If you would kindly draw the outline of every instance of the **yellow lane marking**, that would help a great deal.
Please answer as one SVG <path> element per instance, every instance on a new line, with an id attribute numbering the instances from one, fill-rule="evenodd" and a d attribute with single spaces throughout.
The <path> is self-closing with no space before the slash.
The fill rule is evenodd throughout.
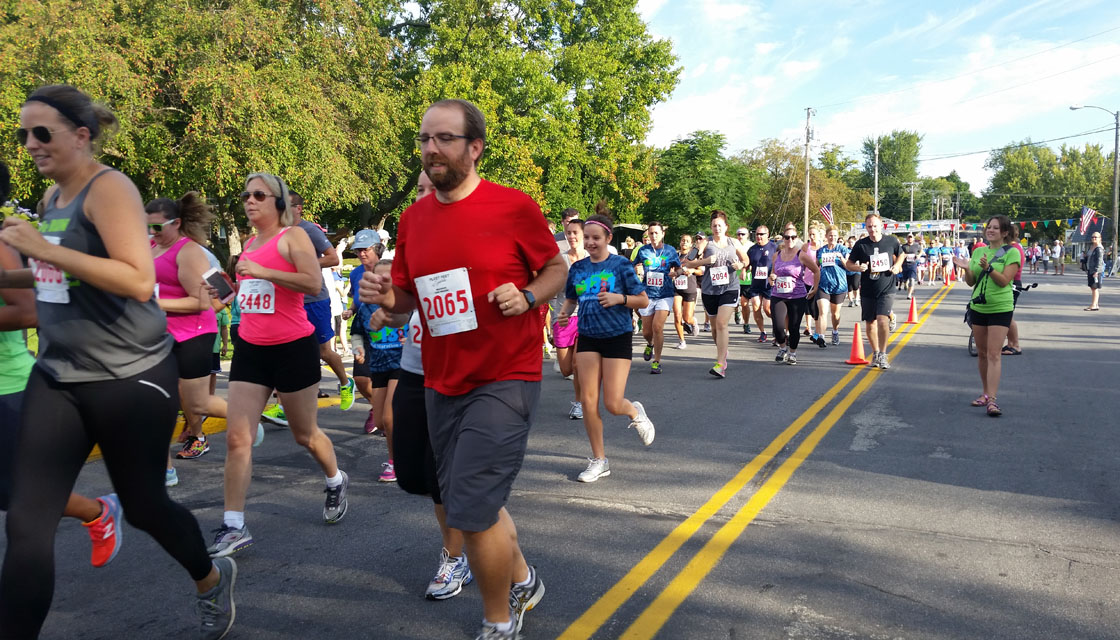
<path id="1" fill-rule="evenodd" d="M 214 434 L 221 433 L 225 431 L 227 427 L 225 418 L 212 417 L 206 420 L 203 425 L 203 434 L 208 436 Z M 174 442 L 178 437 L 185 427 L 185 420 L 180 416 L 177 420 L 177 422 L 170 442 Z M 318 405 L 320 409 L 322 408 L 339 405 L 340 400 L 337 398 L 328 398 L 324 399 L 319 399 Z M 102 456 L 100 448 L 95 444 L 90 454 L 87 458 L 87 463 L 100 460 Z"/>
<path id="2" fill-rule="evenodd" d="M 723 526 L 714 535 L 621 636 L 625 640 L 653 638 L 675 611 L 713 569 L 734 541 L 779 492 L 797 469 L 811 454 L 820 441 L 845 414 L 852 405 L 874 382 L 882 370 L 871 369 L 804 440 L 793 453 L 734 516 Z M 926 321 L 949 292 L 950 286 L 930 298 L 936 300 L 916 325 L 909 325 L 909 330 L 904 332 L 895 348 L 891 351 L 892 355 L 903 349 L 913 335 Z"/>
<path id="3" fill-rule="evenodd" d="M 826 406 L 862 371 L 861 366 L 852 369 L 815 402 L 761 452 L 697 510 L 671 532 L 559 636 L 557 640 L 575 640 L 589 637 L 603 625 L 642 585 L 672 557 L 687 540 L 751 481 L 756 474 L 767 464 Z M 924 311 L 936 298 L 936 294 L 920 307 Z M 896 334 L 892 334 L 887 342 L 893 341 Z M 907 325 L 914 329 L 921 325 Z"/>

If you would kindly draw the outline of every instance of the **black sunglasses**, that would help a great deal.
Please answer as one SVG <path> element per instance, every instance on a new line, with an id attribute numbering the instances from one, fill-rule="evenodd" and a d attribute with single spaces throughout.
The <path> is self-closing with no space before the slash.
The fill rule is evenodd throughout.
<path id="1" fill-rule="evenodd" d="M 26 146 L 29 134 L 34 136 L 41 143 L 46 144 L 51 141 L 53 130 L 43 126 L 36 126 L 29 129 L 19 127 L 16 131 L 16 138 L 20 146 Z"/>
<path id="2" fill-rule="evenodd" d="M 748 233 L 744 232 L 738 232 L 737 234 L 738 236 L 742 236 L 749 235 Z"/>
<path id="3" fill-rule="evenodd" d="M 253 198 L 258 202 L 262 202 L 269 197 L 273 197 L 271 194 L 258 190 L 251 192 L 251 193 L 247 191 L 240 194 L 240 198 L 242 202 L 247 202 L 251 196 Z"/>
<path id="4" fill-rule="evenodd" d="M 783 235 L 783 239 L 784 238 L 788 240 L 797 239 L 798 236 L 795 234 L 793 235 Z"/>

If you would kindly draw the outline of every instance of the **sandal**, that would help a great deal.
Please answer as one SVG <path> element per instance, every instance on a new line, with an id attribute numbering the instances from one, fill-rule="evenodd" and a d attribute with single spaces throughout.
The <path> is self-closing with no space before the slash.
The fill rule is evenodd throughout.
<path id="1" fill-rule="evenodd" d="M 987 394 L 983 394 L 971 402 L 971 406 L 976 407 L 982 407 L 986 406 L 989 402 L 989 397 Z"/>
<path id="2" fill-rule="evenodd" d="M 1098 307 L 1089 307 L 1084 309 L 1086 311 L 1098 311 L 1101 309 Z"/>
<path id="3" fill-rule="evenodd" d="M 1004 346 L 1001 350 L 1001 355 L 1021 355 L 1021 349 L 1016 349 L 1009 346 Z"/>
<path id="4" fill-rule="evenodd" d="M 994 401 L 994 397 L 987 405 L 986 413 L 990 417 L 998 417 L 1002 415 L 1002 412 L 998 405 Z"/>

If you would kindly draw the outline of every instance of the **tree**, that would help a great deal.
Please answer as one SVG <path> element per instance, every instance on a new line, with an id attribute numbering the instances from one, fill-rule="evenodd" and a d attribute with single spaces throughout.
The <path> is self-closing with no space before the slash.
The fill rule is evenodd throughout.
<path id="1" fill-rule="evenodd" d="M 876 140 L 879 145 L 878 181 L 879 187 L 879 212 L 886 217 L 894 219 L 909 219 L 909 189 L 903 186 L 905 182 L 916 182 L 918 178 L 918 159 L 920 152 L 922 136 L 916 132 L 895 130 L 890 135 L 864 139 L 862 152 L 864 156 L 863 174 L 860 186 L 873 189 L 875 172 L 875 152 Z"/>
<path id="2" fill-rule="evenodd" d="M 698 131 L 677 140 L 656 156 L 658 186 L 650 192 L 648 200 L 641 208 L 642 221 L 658 220 L 676 233 L 682 233 L 709 228 L 711 210 L 720 209 L 726 212 L 732 225 L 737 225 L 749 218 L 763 183 L 761 172 L 738 158 L 726 158 L 723 154 L 727 139 L 721 134 L 711 131 Z"/>

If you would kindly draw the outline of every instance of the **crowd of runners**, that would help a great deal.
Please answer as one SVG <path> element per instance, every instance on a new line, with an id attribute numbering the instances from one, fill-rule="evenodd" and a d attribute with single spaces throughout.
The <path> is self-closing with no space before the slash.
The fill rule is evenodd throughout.
<path id="1" fill-rule="evenodd" d="M 303 199 L 276 174 L 249 173 L 240 198 L 254 234 L 224 269 L 206 246 L 213 211 L 197 192 L 144 202 L 128 177 L 95 160 L 95 141 L 116 122 L 111 112 L 71 86 L 38 88 L 23 104 L 17 136 L 42 175 L 54 182 L 42 200 L 38 228 L 13 217 L 0 230 L 0 503 L 6 511 L 7 544 L 0 583 L 0 638 L 37 637 L 53 596 L 55 530 L 62 515 L 79 519 L 91 532 L 93 566 L 107 565 L 121 548 L 120 519 L 153 536 L 195 581 L 201 638 L 223 638 L 234 624 L 237 566 L 232 557 L 255 544 L 246 518 L 254 448 L 266 436 L 262 421 L 285 426 L 323 475 L 323 524 L 338 525 L 347 515 L 349 480 L 318 420 L 321 361 L 337 376 L 341 410 L 352 409 L 356 393 L 370 404 L 362 430 L 385 435 L 388 454 L 377 479 L 431 500 L 442 544 L 426 598 L 446 600 L 476 581 L 484 604 L 479 639 L 515 638 L 546 590 L 541 577 L 522 553 L 506 503 L 521 466 L 541 390 L 542 356 L 555 354 L 557 371 L 573 385 L 568 418 L 583 421 L 589 443 L 588 465 L 575 479 L 591 483 L 611 474 L 600 407 L 626 419 L 644 446 L 655 442 L 655 423 L 628 387 L 637 324 L 650 374 L 663 374 L 667 327 L 677 350 L 709 331 L 717 358 L 696 374 L 728 378 L 733 319 L 763 347 L 773 348 L 775 364 L 796 365 L 803 343 L 820 350 L 852 342 L 841 326 L 843 308 L 854 308 L 871 349 L 870 366 L 888 370 L 887 341 L 895 326 L 896 297 L 912 298 L 916 287 L 962 280 L 974 287 L 970 317 L 980 355 L 981 395 L 971 403 L 996 417 L 1001 355 L 1020 353 L 1012 313 L 1022 266 L 1061 248 L 1021 248 L 1010 220 L 998 215 L 986 224 L 984 242 L 886 234 L 880 217 L 868 215 L 863 233 L 845 238 L 836 225 L 811 224 L 804 239 L 794 224 L 730 231 L 727 213 L 712 211 L 708 228 L 667 241 L 665 225 L 649 222 L 644 243 L 615 248 L 615 223 L 605 203 L 585 217 L 570 208 L 555 235 L 536 203 L 523 193 L 479 178 L 476 167 L 486 148 L 486 123 L 475 105 L 458 99 L 436 102 L 424 114 L 416 141 L 423 162 L 414 203 L 402 214 L 393 253 L 375 230 L 359 230 L 351 245 L 361 264 L 350 273 L 351 302 L 340 313 L 349 325 L 350 373 L 336 350 L 329 286 L 323 274 L 341 258 L 320 227 L 302 217 Z M 193 515 L 167 495 L 179 479 L 172 461 L 196 459 L 211 449 L 201 425 L 208 416 L 226 418 L 223 515 L 208 540 Z M 93 499 L 70 491 L 93 445 L 99 445 L 115 491 Z M 212 378 L 229 343 L 233 346 L 227 398 L 216 395 Z M 39 358 L 30 357 L 20 330 L 38 326 Z M 173 458 L 167 451 L 180 412 L 185 424 Z M 1097 251 L 1088 262 L 1098 285 L 1103 260 Z"/>

